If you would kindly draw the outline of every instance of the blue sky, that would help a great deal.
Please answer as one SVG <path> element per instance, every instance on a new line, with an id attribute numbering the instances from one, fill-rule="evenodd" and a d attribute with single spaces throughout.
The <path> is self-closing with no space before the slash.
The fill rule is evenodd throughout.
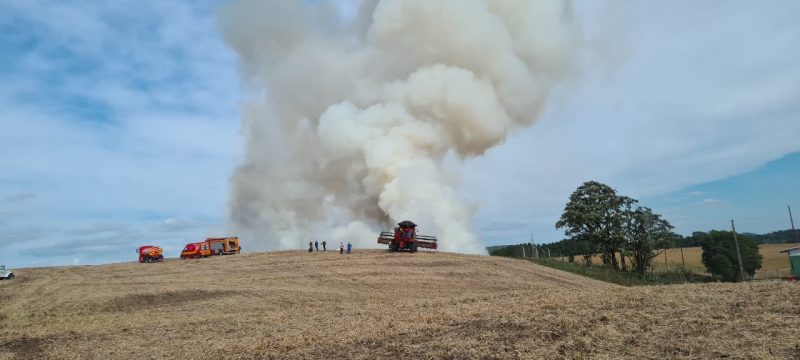
<path id="1" fill-rule="evenodd" d="M 730 220 L 735 220 L 737 231 L 744 232 L 764 233 L 779 229 L 787 229 L 791 226 L 787 206 L 794 204 L 793 215 L 797 224 L 798 220 L 797 215 L 800 210 L 800 194 L 798 184 L 800 177 L 800 153 L 795 152 L 765 165 L 751 172 L 726 178 L 722 180 L 690 186 L 679 191 L 645 199 L 650 206 L 660 209 L 672 222 L 681 233 L 688 234 L 695 230 L 712 229 L 730 230 Z"/>
<path id="2" fill-rule="evenodd" d="M 583 18 L 586 40 L 580 73 L 552 97 L 546 114 L 533 126 L 511 136 L 506 143 L 466 166 L 465 187 L 479 206 L 477 227 L 489 244 L 526 241 L 532 230 L 536 243 L 561 240 L 562 233 L 552 228 L 571 192 L 585 180 L 599 180 L 667 216 L 681 233 L 727 227 L 730 218 L 781 216 L 787 203 L 797 202 L 797 189 L 781 179 L 792 175 L 784 169 L 800 167 L 797 156 L 787 156 L 800 150 L 800 68 L 794 64 L 800 53 L 800 25 L 795 20 L 800 14 L 800 3 L 775 1 L 768 5 L 742 1 L 674 2 L 600 2 L 576 2 L 576 13 Z M 788 228 L 788 221 L 741 225 L 743 231 L 769 231 L 775 227 Z M 696 202 L 707 199 L 724 201 L 698 210 Z M 739 179 L 763 179 L 757 187 Z M 700 200 L 683 195 L 699 192 Z"/>
<path id="3" fill-rule="evenodd" d="M 222 42 L 215 21 L 215 10 L 224 1 L 164 2 L 27 1 L 11 0 L 0 3 L 0 185 L 0 262 L 14 267 L 102 263 L 133 260 L 135 246 L 150 242 L 164 246 L 168 255 L 175 255 L 185 243 L 227 233 L 228 179 L 242 155 L 238 102 L 249 93 L 239 82 L 236 57 Z M 788 227 L 786 204 L 800 206 L 797 190 L 800 161 L 800 46 L 800 5 L 793 1 L 776 1 L 766 5 L 748 1 L 632 3 L 589 1 L 575 4 L 585 38 L 579 58 L 580 71 L 559 87 L 543 117 L 533 126 L 513 134 L 505 144 L 464 165 L 463 195 L 475 209 L 475 228 L 488 245 L 526 241 L 532 230 L 537 242 L 559 241 L 561 234 L 552 227 L 571 191 L 585 180 L 602 181 L 666 215 L 681 233 L 727 227 L 729 219 L 736 219 L 739 231 L 764 232 Z"/>
<path id="4" fill-rule="evenodd" d="M 0 63 L 0 80 L 4 84 L 0 92 L 0 204 L 0 262 L 13 266 L 98 263 L 133 259 L 135 246 L 144 243 L 158 243 L 174 254 L 188 241 L 224 232 L 227 179 L 237 162 L 239 125 L 236 103 L 240 94 L 234 57 L 222 44 L 217 33 L 212 4 L 112 2 L 9 1 L 0 5 Z"/>

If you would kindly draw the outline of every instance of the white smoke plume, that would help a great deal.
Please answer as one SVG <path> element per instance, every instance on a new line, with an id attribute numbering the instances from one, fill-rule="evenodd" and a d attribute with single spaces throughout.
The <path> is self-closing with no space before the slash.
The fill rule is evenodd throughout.
<path id="1" fill-rule="evenodd" d="M 394 222 L 408 219 L 420 224 L 420 233 L 438 236 L 441 251 L 484 254 L 484 245 L 471 228 L 473 210 L 458 193 L 458 175 L 443 169 L 444 162 L 460 163 L 502 143 L 511 131 L 531 124 L 540 113 L 552 87 L 568 70 L 575 41 L 569 3 L 560 1 L 504 0 L 392 0 L 363 2 L 355 19 L 344 17 L 335 5 L 322 2 L 244 0 L 227 5 L 220 13 L 220 23 L 226 43 L 237 52 L 246 84 L 263 92 L 242 104 L 243 130 L 247 140 L 245 160 L 232 176 L 230 208 L 232 222 L 241 236 L 257 250 L 297 248 L 318 238 L 332 244 L 349 240 L 358 246 L 376 247 L 377 231 L 391 229 Z"/>

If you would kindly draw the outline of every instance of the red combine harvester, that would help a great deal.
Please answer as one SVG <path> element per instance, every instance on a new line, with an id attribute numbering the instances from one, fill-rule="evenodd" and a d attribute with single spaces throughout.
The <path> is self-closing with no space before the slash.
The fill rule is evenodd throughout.
<path id="1" fill-rule="evenodd" d="M 382 232 L 378 238 L 377 242 L 381 244 L 388 244 L 390 252 L 401 252 L 403 251 L 416 252 L 418 248 L 437 249 L 437 238 L 433 236 L 417 235 L 416 230 L 417 225 L 410 221 L 406 220 L 401 222 L 395 227 L 394 232 Z"/>

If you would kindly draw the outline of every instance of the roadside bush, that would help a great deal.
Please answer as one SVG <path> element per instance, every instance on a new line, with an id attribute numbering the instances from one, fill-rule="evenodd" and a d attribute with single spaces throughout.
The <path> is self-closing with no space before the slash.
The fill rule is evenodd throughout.
<path id="1" fill-rule="evenodd" d="M 739 280 L 739 265 L 736 251 L 736 247 L 732 232 L 726 231 L 710 231 L 704 239 L 702 243 L 703 254 L 702 255 L 702 261 L 708 272 L 717 277 L 723 281 L 734 282 Z M 756 270 L 761 268 L 762 261 L 762 257 L 759 253 L 758 247 L 748 236 L 738 236 L 742 262 L 746 277 L 751 277 L 755 274 Z"/>

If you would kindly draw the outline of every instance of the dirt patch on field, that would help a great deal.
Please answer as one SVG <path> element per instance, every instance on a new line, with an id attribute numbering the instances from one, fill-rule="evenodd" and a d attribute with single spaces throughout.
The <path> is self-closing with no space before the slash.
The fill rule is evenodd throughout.
<path id="1" fill-rule="evenodd" d="M 42 358 L 44 353 L 44 348 L 46 344 L 54 342 L 54 337 L 32 337 L 25 335 L 15 338 L 14 338 L 0 342 L 0 355 L 4 352 L 10 352 L 15 359 L 33 359 Z"/>
<path id="2" fill-rule="evenodd" d="M 218 299 L 244 293 L 243 291 L 213 290 L 194 290 L 171 291 L 159 293 L 131 294 L 116 298 L 106 302 L 99 307 L 101 311 L 110 312 L 121 312 L 134 311 L 156 307 L 165 306 L 175 306 L 187 303 L 204 301 Z"/>

